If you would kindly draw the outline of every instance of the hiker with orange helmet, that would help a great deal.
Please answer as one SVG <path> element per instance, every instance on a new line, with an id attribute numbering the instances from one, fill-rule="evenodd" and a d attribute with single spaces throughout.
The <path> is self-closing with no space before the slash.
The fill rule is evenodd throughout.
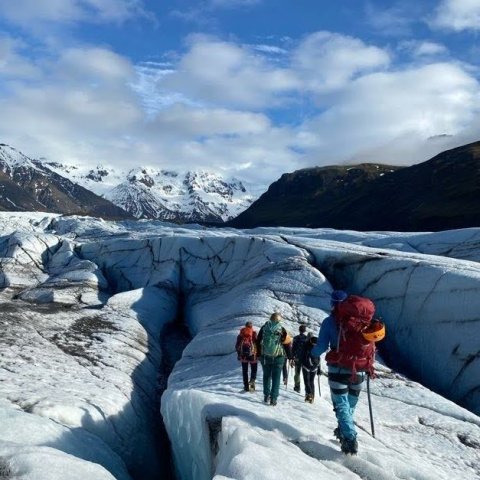
<path id="1" fill-rule="evenodd" d="M 354 413 L 365 378 L 367 373 L 373 376 L 373 369 L 375 350 L 375 342 L 381 340 L 385 334 L 384 325 L 380 322 L 372 319 L 376 308 L 370 299 L 348 294 L 341 290 L 334 290 L 331 296 L 331 313 L 321 324 L 317 342 L 311 353 L 312 357 L 318 357 L 328 350 L 326 358 L 331 396 L 338 424 L 333 434 L 340 440 L 342 453 L 351 454 L 356 454 L 358 450 L 357 434 L 353 418 Z"/>
<path id="2" fill-rule="evenodd" d="M 237 352 L 237 359 L 241 362 L 244 391 L 249 392 L 255 391 L 255 384 L 257 372 L 257 355 L 256 348 L 257 334 L 253 327 L 252 322 L 247 321 L 237 337 L 235 348 Z M 248 368 L 250 364 L 250 379 L 248 373 Z"/>

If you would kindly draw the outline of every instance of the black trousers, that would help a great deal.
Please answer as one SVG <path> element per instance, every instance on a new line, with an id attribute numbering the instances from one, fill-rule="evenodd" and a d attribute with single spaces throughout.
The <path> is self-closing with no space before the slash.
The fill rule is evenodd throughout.
<path id="1" fill-rule="evenodd" d="M 250 363 L 251 368 L 250 377 L 250 381 L 254 381 L 256 380 L 257 370 L 257 362 L 252 363 L 246 362 L 241 362 L 242 368 L 243 381 L 245 390 L 249 390 L 249 382 L 248 367 Z"/>
<path id="2" fill-rule="evenodd" d="M 316 368 L 313 372 L 309 371 L 304 368 L 302 368 L 303 377 L 305 386 L 305 394 L 314 397 L 315 393 L 315 382 L 314 384 L 316 373 Z"/>

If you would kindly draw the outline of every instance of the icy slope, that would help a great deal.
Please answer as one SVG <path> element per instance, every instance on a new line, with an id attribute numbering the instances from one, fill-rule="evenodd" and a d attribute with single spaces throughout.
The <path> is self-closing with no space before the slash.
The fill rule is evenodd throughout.
<path id="1" fill-rule="evenodd" d="M 0 468 L 14 478 L 62 480 L 70 470 L 89 478 L 161 478 L 169 455 L 158 443 L 158 376 L 162 363 L 162 328 L 170 320 L 185 321 L 193 337 L 172 373 L 160 404 L 180 479 L 360 478 L 371 479 L 476 479 L 480 474 L 480 418 L 412 381 L 383 367 L 372 388 L 377 439 L 370 438 L 366 395 L 362 395 L 357 414 L 360 448 L 358 458 L 343 457 L 333 436 L 334 420 L 325 377 L 321 377 L 322 397 L 310 406 L 288 385 L 275 408 L 263 405 L 261 392 L 243 395 L 240 368 L 233 349 L 238 328 L 250 319 L 258 328 L 274 310 L 284 314 L 286 327 L 293 335 L 302 321 L 315 333 L 327 312 L 332 284 L 371 295 L 379 306 L 389 329 L 389 350 L 406 350 L 424 323 L 440 334 L 421 337 L 423 347 L 404 365 L 412 370 L 424 366 L 426 381 L 456 383 L 459 389 L 447 389 L 445 395 L 465 394 L 479 379 L 478 344 L 469 341 L 478 337 L 478 323 L 471 315 L 478 294 L 480 266 L 476 263 L 423 254 L 401 252 L 312 238 L 322 232 L 271 230 L 259 233 L 179 227 L 158 222 L 105 222 L 97 219 L 70 217 L 30 218 L 14 215 L 17 232 L 6 231 L 0 242 L 3 334 L 0 338 Z M 8 229 L 9 215 L 0 213 L 0 224 Z M 461 342 L 456 356 L 450 347 L 451 340 Z M 351 232 L 350 236 L 368 241 L 370 235 Z M 435 248 L 435 234 L 424 240 Z M 472 409 L 478 407 L 477 396 L 471 395 Z M 428 360 L 430 354 L 441 367 L 444 372 Z M 453 245 L 454 231 L 448 241 Z"/>

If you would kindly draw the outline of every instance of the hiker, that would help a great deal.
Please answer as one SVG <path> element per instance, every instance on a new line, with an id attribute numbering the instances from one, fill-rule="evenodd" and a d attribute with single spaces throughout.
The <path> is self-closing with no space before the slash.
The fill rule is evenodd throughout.
<path id="1" fill-rule="evenodd" d="M 273 313 L 270 318 L 260 329 L 257 339 L 257 351 L 260 358 L 263 370 L 263 384 L 264 402 L 276 406 L 279 393 L 280 378 L 286 355 L 283 343 L 287 337 L 287 332 L 280 322 L 282 318 L 279 313 Z"/>
<path id="2" fill-rule="evenodd" d="M 292 360 L 293 356 L 292 355 L 292 349 L 293 341 L 288 333 L 284 341 L 282 342 L 285 353 L 285 358 L 284 363 L 282 369 L 282 375 L 283 383 L 286 387 L 288 383 L 288 368 L 289 364 L 288 362 Z"/>
<path id="3" fill-rule="evenodd" d="M 247 321 L 237 337 L 235 348 L 237 352 L 237 358 L 241 363 L 244 388 L 244 392 L 251 392 L 255 391 L 255 384 L 257 372 L 257 355 L 256 348 L 257 334 L 253 327 L 252 322 Z M 249 380 L 248 369 L 250 364 L 250 378 Z"/>
<path id="4" fill-rule="evenodd" d="M 301 364 L 305 388 L 305 402 L 310 403 L 314 403 L 315 391 L 315 376 L 321 374 L 320 363 L 320 356 L 312 357 L 311 352 L 317 341 L 317 337 L 309 335 L 305 343 L 301 360 Z"/>
<path id="5" fill-rule="evenodd" d="M 302 370 L 302 359 L 307 339 L 306 328 L 307 328 L 305 324 L 301 324 L 299 327 L 299 334 L 293 338 L 292 355 L 293 358 L 290 362 L 291 367 L 294 368 L 294 391 L 300 393 L 300 377 Z"/>
<path id="6" fill-rule="evenodd" d="M 342 452 L 348 454 L 356 454 L 358 450 L 357 434 L 354 423 L 353 417 L 366 374 L 373 374 L 373 368 L 375 348 L 375 341 L 381 340 L 385 333 L 383 323 L 376 321 L 372 322 L 375 306 L 370 299 L 348 294 L 341 290 L 334 290 L 331 296 L 331 313 L 321 324 L 317 342 L 311 353 L 312 357 L 319 357 L 330 348 L 325 358 L 327 363 L 330 392 L 338 424 L 333 434 L 339 439 Z M 373 334 L 366 331 L 368 327 L 372 327 Z"/>

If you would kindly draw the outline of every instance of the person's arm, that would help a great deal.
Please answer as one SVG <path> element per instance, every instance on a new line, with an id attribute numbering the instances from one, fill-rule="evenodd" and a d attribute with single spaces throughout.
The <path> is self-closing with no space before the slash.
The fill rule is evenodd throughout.
<path id="1" fill-rule="evenodd" d="M 287 344 L 284 344 L 284 348 L 286 355 L 287 359 L 292 360 L 293 356 L 292 355 L 292 342 L 291 342 Z"/>
<path id="2" fill-rule="evenodd" d="M 325 353 L 331 344 L 333 337 L 336 333 L 336 329 L 335 322 L 332 316 L 329 316 L 323 321 L 321 326 L 319 332 L 316 344 L 312 350 L 311 355 L 315 357 L 320 357 L 324 353 Z"/>
<path id="3" fill-rule="evenodd" d="M 298 338 L 297 336 L 293 338 L 292 347 L 292 355 L 293 359 L 297 358 L 298 354 Z"/>
<path id="4" fill-rule="evenodd" d="M 285 341 L 288 334 L 288 333 L 284 327 L 281 327 L 281 335 L 280 339 L 282 344 L 284 344 Z"/>

